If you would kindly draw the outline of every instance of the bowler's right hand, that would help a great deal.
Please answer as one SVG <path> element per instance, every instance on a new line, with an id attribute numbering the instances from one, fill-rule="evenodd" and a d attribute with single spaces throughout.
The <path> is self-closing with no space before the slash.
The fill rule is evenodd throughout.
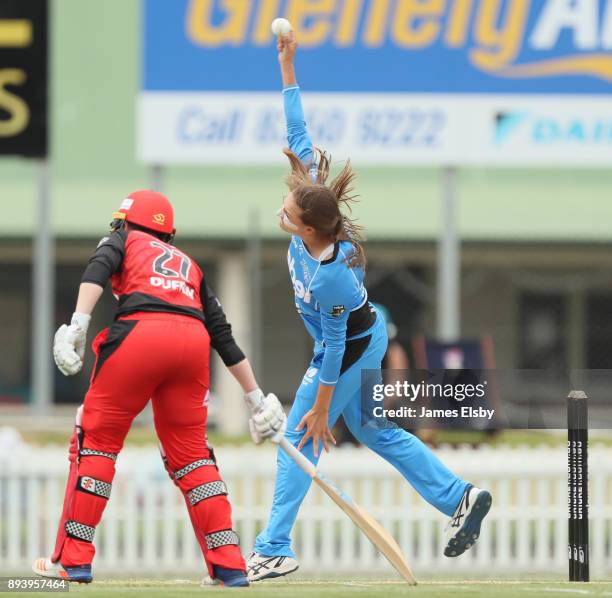
<path id="1" fill-rule="evenodd" d="M 286 63 L 292 64 L 294 60 L 298 45 L 296 40 L 294 31 L 292 30 L 285 36 L 278 36 L 277 41 L 278 59 L 281 64 Z"/>

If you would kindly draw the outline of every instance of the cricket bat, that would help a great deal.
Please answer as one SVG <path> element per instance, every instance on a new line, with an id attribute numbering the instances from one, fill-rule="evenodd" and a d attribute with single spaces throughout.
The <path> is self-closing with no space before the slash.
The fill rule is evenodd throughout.
<path id="1" fill-rule="evenodd" d="M 321 474 L 313 464 L 284 437 L 279 443 L 282 448 L 297 464 L 349 517 L 353 522 L 385 557 L 405 581 L 411 585 L 416 585 L 417 582 L 406 561 L 399 546 L 392 536 L 383 528 L 377 520 L 359 506 L 331 481 Z"/>

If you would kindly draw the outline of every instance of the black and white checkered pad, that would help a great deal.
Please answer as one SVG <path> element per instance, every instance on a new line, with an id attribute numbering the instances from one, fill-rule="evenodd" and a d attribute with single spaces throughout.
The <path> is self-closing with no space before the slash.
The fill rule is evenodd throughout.
<path id="1" fill-rule="evenodd" d="M 210 459 L 202 459 L 191 463 L 184 467 L 178 470 L 174 474 L 174 479 L 178 480 L 198 468 L 204 466 L 214 466 L 215 462 Z"/>
<path id="2" fill-rule="evenodd" d="M 199 486 L 189 491 L 187 495 L 192 506 L 204 500 L 215 496 L 228 494 L 226 484 L 222 481 L 214 481 Z"/>
<path id="3" fill-rule="evenodd" d="M 79 476 L 77 484 L 77 489 L 84 492 L 99 496 L 106 499 L 110 499 L 112 484 L 87 476 Z"/>
<path id="4" fill-rule="evenodd" d="M 88 542 L 93 542 L 95 532 L 95 528 L 79 522 L 72 520 L 68 520 L 65 524 L 65 530 L 68 536 L 70 537 Z"/>
<path id="5" fill-rule="evenodd" d="M 94 449 L 84 448 L 80 450 L 80 456 L 100 456 L 112 459 L 115 462 L 117 458 L 117 454 L 112 453 L 98 450 Z"/>
<path id="6" fill-rule="evenodd" d="M 208 549 L 211 550 L 227 545 L 239 545 L 239 536 L 234 530 L 224 530 L 212 533 L 205 536 Z"/>

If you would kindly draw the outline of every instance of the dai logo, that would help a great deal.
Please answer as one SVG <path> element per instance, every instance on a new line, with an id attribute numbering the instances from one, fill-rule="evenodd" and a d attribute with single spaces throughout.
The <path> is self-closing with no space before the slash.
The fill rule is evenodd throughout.
<path id="1" fill-rule="evenodd" d="M 503 112 L 497 114 L 495 118 L 496 122 L 495 131 L 495 145 L 502 145 L 526 120 L 528 116 L 528 112 Z"/>
<path id="2" fill-rule="evenodd" d="M 154 214 L 152 218 L 154 224 L 163 225 L 165 224 L 165 215 L 162 213 L 157 213 L 159 214 Z"/>
<path id="3" fill-rule="evenodd" d="M 495 145 L 500 146 L 513 141 L 519 142 L 525 142 L 532 146 L 543 146 L 564 145 L 570 147 L 581 147 L 592 146 L 597 147 L 612 146 L 612 117 L 604 118 L 595 114 L 583 114 L 555 115 L 523 111 L 500 113 L 496 115 L 495 138 Z"/>
<path id="4" fill-rule="evenodd" d="M 462 54 L 473 69 L 498 77 L 525 79 L 569 75 L 583 75 L 612 82 L 612 0 L 365 0 L 287 0 L 283 2 L 279 0 L 190 0 L 186 21 L 186 36 L 192 44 L 208 48 L 250 46 L 255 47 L 270 46 L 275 42 L 268 26 L 274 16 L 281 14 L 290 20 L 302 47 L 313 48 L 332 45 L 341 48 L 359 47 L 388 53 L 391 49 L 409 52 L 411 57 L 420 52 L 438 52 L 441 61 L 451 60 L 453 65 L 458 63 L 455 55 Z"/>

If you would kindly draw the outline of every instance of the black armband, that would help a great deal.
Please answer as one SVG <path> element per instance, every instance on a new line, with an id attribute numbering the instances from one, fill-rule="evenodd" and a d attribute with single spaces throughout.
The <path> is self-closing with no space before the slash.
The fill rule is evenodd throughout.
<path id="1" fill-rule="evenodd" d="M 217 352 L 226 366 L 229 367 L 235 365 L 245 359 L 245 355 L 237 344 L 233 336 L 231 326 L 228 321 L 221 305 L 219 301 L 203 278 L 201 286 L 201 298 L 204 310 L 205 325 L 210 336 L 212 346 Z"/>
<path id="2" fill-rule="evenodd" d="M 233 345 L 228 345 L 220 346 L 216 343 L 211 343 L 220 356 L 226 367 L 230 367 L 239 363 L 245 359 L 246 357 L 234 340 Z"/>
<path id="3" fill-rule="evenodd" d="M 126 236 L 125 232 L 121 230 L 113 233 L 109 236 L 102 239 L 90 260 L 81 278 L 81 283 L 91 283 L 96 284 L 104 288 L 109 279 L 120 267 L 125 254 L 125 244 Z"/>

